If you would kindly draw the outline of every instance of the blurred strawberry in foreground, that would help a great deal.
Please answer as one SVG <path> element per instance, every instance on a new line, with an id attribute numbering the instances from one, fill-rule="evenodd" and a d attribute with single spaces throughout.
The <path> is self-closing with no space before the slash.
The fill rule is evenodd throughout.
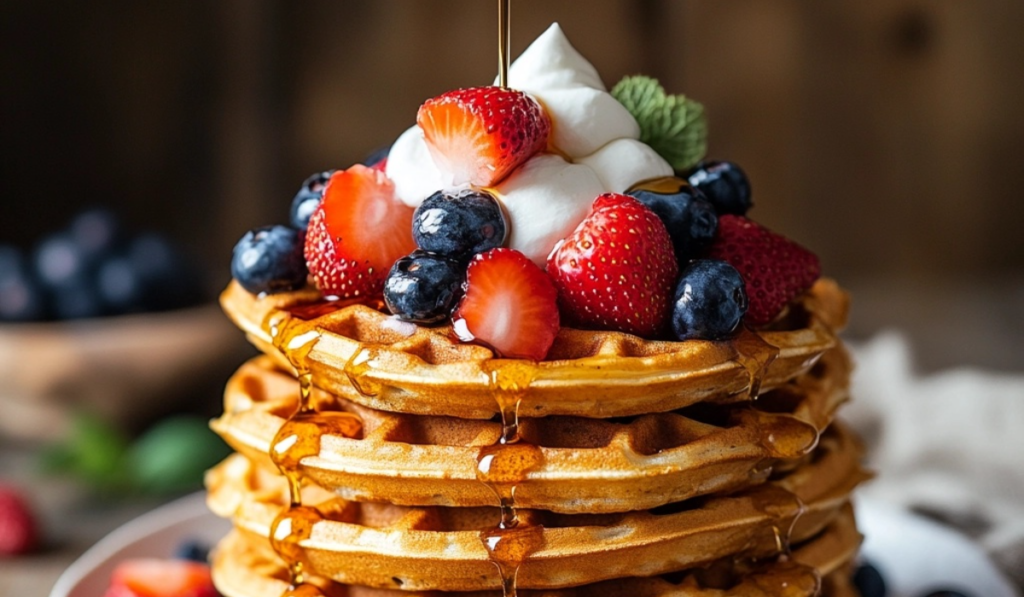
<path id="1" fill-rule="evenodd" d="M 392 182 L 380 171 L 359 164 L 333 174 L 324 192 L 323 200 L 311 217 L 305 241 L 305 260 L 317 286 L 324 295 L 342 298 L 369 297 L 379 295 L 391 267 L 397 260 L 416 249 L 411 233 L 413 210 L 396 199 Z"/>
<path id="2" fill-rule="evenodd" d="M 678 270 L 671 239 L 663 223 L 654 212 L 632 197 L 610 193 L 599 196 L 594 202 L 590 215 L 566 238 L 557 245 L 548 259 L 547 269 L 559 291 L 559 300 L 563 315 L 573 323 L 585 328 L 616 330 L 654 338 L 665 329 Z"/>
<path id="3" fill-rule="evenodd" d="M 27 502 L 13 487 L 5 486 L 0 486 L 0 557 L 24 554 L 35 548 L 38 540 L 36 522 Z"/>
<path id="4" fill-rule="evenodd" d="M 764 325 L 775 319 L 789 302 L 811 287 L 820 275 L 820 264 L 817 256 L 793 241 L 775 233 L 744 217 L 729 214 L 720 216 L 717 233 L 709 252 L 709 257 L 727 262 L 739 271 L 744 280 L 749 303 L 746 318 L 747 323 L 754 326 Z"/>
<path id="5" fill-rule="evenodd" d="M 220 597 L 213 585 L 209 565 L 185 560 L 136 559 L 125 561 L 119 564 L 112 575 L 111 584 L 103 597 Z"/>
<path id="6" fill-rule="evenodd" d="M 522 92 L 498 87 L 479 87 L 451 91 L 425 102 L 418 111 L 417 122 L 422 129 L 429 149 L 438 168 L 453 177 L 455 186 L 467 183 L 484 187 L 494 185 L 536 153 L 546 148 L 548 137 L 551 131 L 551 121 L 537 102 Z"/>

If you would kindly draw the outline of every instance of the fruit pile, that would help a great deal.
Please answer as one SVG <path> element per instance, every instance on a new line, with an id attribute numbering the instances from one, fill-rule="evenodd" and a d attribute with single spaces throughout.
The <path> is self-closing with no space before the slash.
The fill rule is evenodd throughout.
<path id="1" fill-rule="evenodd" d="M 750 186 L 744 172 L 732 162 L 699 162 L 703 155 L 703 111 L 689 99 L 668 95 L 651 79 L 631 77 L 611 92 L 639 123 L 641 142 L 647 141 L 674 175 L 631 182 L 627 190 L 589 195 L 592 206 L 573 231 L 552 246 L 543 246 L 544 264 L 509 246 L 510 234 L 527 235 L 531 221 L 514 224 L 509 215 L 517 199 L 504 191 L 535 159 L 551 153 L 568 157 L 552 141 L 557 122 L 526 92 L 494 87 L 463 88 L 426 101 L 419 110 L 417 124 L 432 164 L 445 180 L 444 186 L 413 207 L 396 190 L 397 180 L 388 177 L 387 156 L 342 171 L 318 173 L 306 181 L 292 203 L 292 227 L 276 226 L 250 231 L 237 244 L 231 268 L 236 279 L 252 293 L 272 293 L 298 289 L 311 280 L 326 298 L 379 300 L 399 319 L 425 325 L 449 321 L 459 340 L 487 345 L 506 357 L 542 360 L 562 324 L 585 329 L 621 331 L 649 338 L 722 340 L 735 334 L 743 324 L 762 327 L 778 318 L 793 299 L 808 289 L 819 276 L 818 259 L 805 249 L 745 218 L 752 204 Z M 666 108 L 660 116 L 650 116 L 659 105 Z"/>
<path id="2" fill-rule="evenodd" d="M 0 322 L 14 321 L 18 322 L 77 319 L 142 312 L 159 311 L 196 305 L 203 299 L 202 285 L 197 273 L 170 242 L 156 234 L 131 235 L 120 226 L 115 216 L 106 210 L 89 210 L 75 217 L 67 228 L 43 239 L 32 253 L 26 254 L 14 246 L 0 245 Z"/>

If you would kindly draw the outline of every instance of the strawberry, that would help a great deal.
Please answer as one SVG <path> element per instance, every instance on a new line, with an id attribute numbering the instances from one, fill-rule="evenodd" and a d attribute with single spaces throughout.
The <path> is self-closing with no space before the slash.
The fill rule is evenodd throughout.
<path id="1" fill-rule="evenodd" d="M 135 559 L 122 562 L 115 569 L 112 575 L 111 584 L 103 597 L 219 597 L 213 585 L 209 565 L 185 560 Z"/>
<path id="2" fill-rule="evenodd" d="M 548 257 L 547 270 L 557 286 L 563 317 L 582 327 L 622 331 L 646 337 L 654 337 L 661 334 L 668 320 L 675 281 L 678 271 L 671 239 L 664 224 L 655 213 L 634 198 L 622 194 L 608 193 L 598 197 L 593 203 L 591 212 L 570 235 L 561 241 Z"/>
<path id="3" fill-rule="evenodd" d="M 549 276 L 519 251 L 505 248 L 497 248 L 476 255 L 470 262 L 464 287 L 465 294 L 452 316 L 454 333 L 464 342 L 476 341 L 488 345 L 504 357 L 543 360 L 554 341 L 559 329 L 559 314 L 557 304 L 557 292 Z"/>
<path id="4" fill-rule="evenodd" d="M 10 487 L 0 486 L 0 557 L 23 554 L 29 552 L 37 545 L 37 531 L 34 517 L 26 502 L 16 490 Z"/>
<path id="5" fill-rule="evenodd" d="M 333 173 L 325 189 L 323 200 L 310 219 L 304 249 L 305 260 L 317 286 L 324 295 L 346 298 L 375 296 L 381 293 L 383 283 L 393 263 L 416 248 L 411 233 L 413 210 L 399 201 L 394 192 L 394 186 L 382 171 L 355 164 L 351 168 Z"/>
<path id="6" fill-rule="evenodd" d="M 744 217 L 736 215 L 721 215 L 718 230 L 709 251 L 709 257 L 725 261 L 737 269 L 743 277 L 749 302 L 746 318 L 747 323 L 754 326 L 764 325 L 776 318 L 787 304 L 810 287 L 820 275 L 820 264 L 816 255 L 792 241 L 767 229 Z"/>
<path id="7" fill-rule="evenodd" d="M 455 90 L 429 100 L 420 107 L 416 121 L 423 130 L 428 147 L 436 165 L 441 171 L 452 175 L 455 186 L 467 183 L 482 187 L 493 186 L 536 153 L 546 148 L 548 137 L 551 131 L 551 121 L 538 103 L 523 92 L 491 86 Z"/>

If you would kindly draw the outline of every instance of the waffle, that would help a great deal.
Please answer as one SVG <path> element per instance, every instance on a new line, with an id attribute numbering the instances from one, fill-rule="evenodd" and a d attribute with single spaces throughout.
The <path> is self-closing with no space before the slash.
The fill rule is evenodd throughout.
<path id="1" fill-rule="evenodd" d="M 367 305 L 349 302 L 326 303 L 314 289 L 256 298 L 234 281 L 221 295 L 222 307 L 254 345 L 287 369 L 298 352 L 290 341 L 312 331 L 318 338 L 302 364 L 310 370 L 315 385 L 331 394 L 376 410 L 488 420 L 513 403 L 523 418 L 554 415 L 607 418 L 673 411 L 700 402 L 736 403 L 783 384 L 808 370 L 824 352 L 838 345 L 835 334 L 846 322 L 847 296 L 833 281 L 822 279 L 797 300 L 774 328 L 757 332 L 746 331 L 730 342 L 691 341 L 677 342 L 644 340 L 628 334 L 561 329 L 545 362 L 535 363 L 497 358 L 489 348 L 453 341 L 450 326 L 424 327 L 405 324 Z"/>
<path id="2" fill-rule="evenodd" d="M 735 494 L 710 496 L 650 510 L 605 515 L 585 514 L 567 515 L 538 510 L 521 510 L 519 516 L 525 528 L 538 529 L 541 546 L 519 572 L 518 587 L 542 589 L 574 586 L 635 575 L 652 576 L 703 565 L 728 556 L 765 557 L 777 555 L 780 541 L 797 543 L 809 540 L 837 517 L 846 504 L 850 490 L 865 477 L 857 462 L 861 451 L 845 428 L 835 424 L 822 438 L 819 446 L 805 464 L 781 477 Z M 477 591 L 497 589 L 499 581 L 480 535 L 500 518 L 497 508 L 431 508 L 348 502 L 315 485 L 305 485 L 302 503 L 315 506 L 324 514 L 300 546 L 311 570 L 341 583 L 407 590 Z M 236 454 L 208 474 L 209 504 L 214 513 L 233 519 L 235 526 L 246 534 L 267 539 L 272 522 L 288 502 L 284 479 Z"/>
<path id="3" fill-rule="evenodd" d="M 517 481 L 516 501 L 519 506 L 568 513 L 603 513 L 650 509 L 702 495 L 739 489 L 765 480 L 771 469 L 782 470 L 809 453 L 832 418 L 833 411 L 848 397 L 850 362 L 844 350 L 838 347 L 827 351 L 811 370 L 758 398 L 756 411 L 744 406 L 707 406 L 612 421 L 573 417 L 522 419 L 519 430 L 525 442 L 539 447 L 540 463 Z M 481 449 L 497 443 L 503 429 L 499 422 L 383 412 L 317 390 L 314 398 L 321 408 L 355 413 L 363 422 L 361 437 L 326 436 L 321 439 L 319 456 L 303 459 L 301 476 L 349 500 L 383 502 L 411 506 L 493 506 L 494 492 L 478 480 L 477 469 Z M 297 409 L 298 384 L 269 357 L 259 357 L 242 366 L 226 385 L 224 414 L 211 425 L 235 450 L 272 470 L 269 448 L 285 417 Z"/>
<path id="4" fill-rule="evenodd" d="M 639 597 L 764 597 L 779 595 L 790 597 L 810 597 L 817 594 L 820 585 L 825 597 L 851 597 L 855 595 L 849 586 L 849 565 L 854 557 L 861 538 L 854 526 L 851 510 L 847 506 L 823 532 L 803 544 L 795 546 L 790 558 L 753 564 L 729 558 L 701 569 L 654 577 L 633 577 L 559 590 L 522 590 L 522 597 L 598 597 L 628 595 Z M 219 544 L 212 561 L 215 580 L 224 597 L 280 597 L 288 585 L 288 575 L 266 541 L 255 539 L 240 531 L 234 531 Z M 446 593 L 434 591 L 407 591 L 343 585 L 318 577 L 310 580 L 329 597 L 443 597 Z M 459 593 L 460 597 L 501 597 L 499 591 L 472 591 Z"/>

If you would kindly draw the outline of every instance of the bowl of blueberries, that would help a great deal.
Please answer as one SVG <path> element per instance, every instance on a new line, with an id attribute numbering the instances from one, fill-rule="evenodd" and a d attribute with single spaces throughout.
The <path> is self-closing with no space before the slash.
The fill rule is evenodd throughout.
<path id="1" fill-rule="evenodd" d="M 198 381 L 228 370 L 231 358 L 237 360 L 239 338 L 215 305 L 211 304 L 199 269 L 171 242 L 157 233 L 131 234 L 108 209 L 82 211 L 64 228 L 41 239 L 34 247 L 24 248 L 0 242 L 0 413 L 0 436 L 47 440 L 61 436 L 74 415 L 83 411 L 117 423 L 132 423 L 169 410 L 196 390 Z"/>

